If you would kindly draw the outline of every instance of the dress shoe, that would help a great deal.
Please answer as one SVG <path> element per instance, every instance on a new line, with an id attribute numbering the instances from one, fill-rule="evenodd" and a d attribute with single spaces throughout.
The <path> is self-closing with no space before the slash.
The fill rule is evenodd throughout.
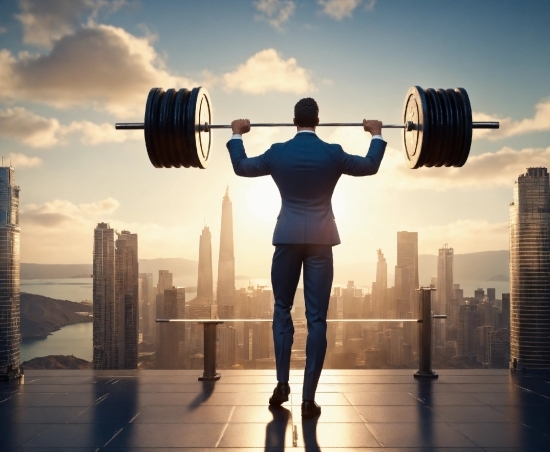
<path id="1" fill-rule="evenodd" d="M 269 400 L 269 405 L 274 406 L 279 406 L 284 402 L 288 401 L 290 392 L 290 388 L 288 383 L 278 383 L 274 390 L 273 395 Z"/>
<path id="2" fill-rule="evenodd" d="M 311 400 L 305 400 L 302 402 L 301 409 L 301 413 L 303 418 L 310 418 L 318 416 L 321 414 L 321 408 L 315 401 Z"/>

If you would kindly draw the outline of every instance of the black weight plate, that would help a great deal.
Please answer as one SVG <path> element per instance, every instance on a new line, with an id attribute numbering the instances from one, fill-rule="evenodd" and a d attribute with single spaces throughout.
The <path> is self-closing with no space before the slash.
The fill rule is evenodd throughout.
<path id="1" fill-rule="evenodd" d="M 456 88 L 455 91 L 461 96 L 464 112 L 464 136 L 463 151 L 461 159 L 453 166 L 461 167 L 465 164 L 469 156 L 471 146 L 472 138 L 472 114 L 471 105 L 468 94 L 465 89 L 461 88 Z"/>
<path id="2" fill-rule="evenodd" d="M 176 164 L 173 166 L 179 167 L 183 166 L 187 168 L 190 166 L 185 133 L 185 108 L 186 98 L 189 93 L 187 89 L 180 89 L 176 96 L 172 126 L 174 135 L 174 148 L 176 156 Z"/>
<path id="3" fill-rule="evenodd" d="M 408 91 L 405 97 L 403 113 L 403 122 L 413 121 L 414 126 L 412 131 L 403 130 L 403 139 L 405 158 L 410 168 L 415 169 L 420 167 L 419 161 L 423 160 L 429 138 L 430 131 L 427 123 L 428 117 L 427 101 L 422 88 L 418 86 L 413 86 Z"/>
<path id="4" fill-rule="evenodd" d="M 157 168 L 161 168 L 162 167 L 158 158 L 158 154 L 156 138 L 156 128 L 157 126 L 156 121 L 158 117 L 158 112 L 159 100 L 163 91 L 161 88 L 152 88 L 149 93 L 146 105 L 144 121 L 144 134 L 147 152 L 152 165 Z"/>
<path id="5" fill-rule="evenodd" d="M 430 92 L 428 90 L 424 90 L 426 100 L 426 104 L 428 113 L 425 122 L 429 127 L 431 133 L 428 141 L 425 137 L 426 145 L 426 152 L 424 152 L 419 160 L 418 164 L 421 166 L 430 167 L 434 166 L 437 161 L 437 154 L 438 150 L 435 144 L 436 144 L 434 140 L 435 136 L 434 131 L 434 127 L 436 122 L 435 111 L 435 107 L 433 99 Z"/>
<path id="6" fill-rule="evenodd" d="M 165 113 L 166 117 L 165 118 L 166 122 L 167 146 L 164 152 L 166 155 L 169 168 L 176 167 L 178 164 L 178 157 L 176 147 L 176 136 L 174 128 L 174 113 L 177 91 L 174 89 L 170 89 L 166 91 L 165 97 L 168 97 L 167 106 Z"/>
<path id="7" fill-rule="evenodd" d="M 455 91 L 451 89 L 445 89 L 451 101 L 451 107 L 453 110 L 455 119 L 453 127 L 453 137 L 452 147 L 450 148 L 451 152 L 448 156 L 445 162 L 446 167 L 452 166 L 455 161 L 459 161 L 462 155 L 463 145 L 463 116 L 462 112 L 461 99 Z"/>
<path id="8" fill-rule="evenodd" d="M 172 167 L 172 160 L 171 149 L 173 145 L 172 142 L 173 142 L 171 130 L 172 118 L 172 111 L 173 101 L 175 97 L 175 89 L 168 89 L 164 95 L 161 105 L 159 121 L 159 140 L 161 144 L 159 153 L 163 167 L 168 168 Z"/>
<path id="9" fill-rule="evenodd" d="M 417 164 L 420 168 L 420 166 L 430 167 L 434 166 L 435 160 L 435 155 L 436 150 L 433 145 L 433 135 L 434 134 L 430 133 L 430 138 L 424 137 L 424 143 L 425 151 L 421 155 Z M 433 131 L 433 119 L 432 115 L 433 107 L 433 103 L 430 95 L 424 90 L 424 94 L 426 99 L 427 115 L 424 119 L 424 124 L 428 127 L 430 131 Z"/>
<path id="10" fill-rule="evenodd" d="M 431 142 L 432 154 L 434 157 L 435 162 L 433 166 L 441 166 L 444 159 L 445 150 L 442 144 L 442 136 L 444 124 L 443 123 L 443 116 L 442 107 L 438 96 L 436 92 L 433 88 L 429 88 L 425 90 L 426 98 L 430 97 L 432 111 L 431 109 L 430 115 L 432 118 L 431 125 L 432 129 L 430 138 Z"/>
<path id="11" fill-rule="evenodd" d="M 162 101 L 166 92 L 163 89 L 159 94 L 156 105 L 155 110 L 155 115 L 153 118 L 154 122 L 153 133 L 152 135 L 155 142 L 156 158 L 160 168 L 164 167 L 162 156 L 162 135 L 160 127 L 160 122 Z"/>
<path id="12" fill-rule="evenodd" d="M 452 145 L 452 132 L 450 129 L 450 125 L 453 121 L 453 116 L 449 99 L 447 94 L 444 89 L 438 89 L 436 92 L 441 106 L 443 123 L 441 131 L 442 152 L 443 158 L 446 159 L 450 152 L 450 149 Z"/>
<path id="13" fill-rule="evenodd" d="M 212 130 L 205 131 L 203 127 L 205 123 L 212 124 L 213 116 L 212 105 L 210 97 L 206 89 L 201 87 L 199 90 L 197 104 L 195 127 L 195 138 L 197 150 L 197 154 L 200 168 L 206 168 L 210 157 L 210 153 L 212 145 Z"/>

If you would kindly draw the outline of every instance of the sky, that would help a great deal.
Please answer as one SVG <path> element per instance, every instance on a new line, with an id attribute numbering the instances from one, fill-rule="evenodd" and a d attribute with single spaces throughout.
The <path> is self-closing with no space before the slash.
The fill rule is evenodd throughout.
<path id="1" fill-rule="evenodd" d="M 500 131 L 475 131 L 469 160 L 463 168 L 423 168 L 410 171 L 403 158 L 401 131 L 383 130 L 388 146 L 378 175 L 361 178 L 342 176 L 332 201 L 342 243 L 333 249 L 336 263 L 375 262 L 378 247 L 387 255 L 389 269 L 396 263 L 396 231 L 419 231 L 419 253 L 434 254 L 446 243 L 458 254 L 508 248 L 509 207 L 515 179 L 529 167 L 550 164 L 550 1 L 475 0 L 233 0 L 172 1 L 124 0 L 7 0 L 0 3 L 0 148 L 5 164 L 12 162 L 21 191 L 21 261 L 29 263 L 92 263 L 93 227 L 104 220 L 116 229 L 139 233 L 139 258 L 178 257 L 197 260 L 200 234 L 206 224 L 212 232 L 214 263 L 218 254 L 222 199 L 227 187 L 233 203 L 236 273 L 254 278 L 268 278 L 272 252 L 271 237 L 280 205 L 279 193 L 270 177 L 247 179 L 234 175 L 225 145 L 231 134 L 226 130 L 216 131 L 208 169 L 156 169 L 149 163 L 141 131 L 115 131 L 114 122 L 142 122 L 147 95 L 151 87 L 174 88 L 205 86 L 212 97 L 215 123 L 227 123 L 236 118 L 250 118 L 252 122 L 291 122 L 294 104 L 302 97 L 313 96 L 320 106 L 320 121 L 359 122 L 364 118 L 401 123 L 404 96 L 410 86 L 441 88 L 465 87 L 470 97 L 475 120 L 500 120 Z M 348 153 L 366 155 L 370 137 L 359 128 L 324 128 L 317 131 L 322 140 L 341 144 Z M 273 143 L 293 138 L 293 128 L 254 129 L 243 138 L 249 156 L 260 155 Z"/>

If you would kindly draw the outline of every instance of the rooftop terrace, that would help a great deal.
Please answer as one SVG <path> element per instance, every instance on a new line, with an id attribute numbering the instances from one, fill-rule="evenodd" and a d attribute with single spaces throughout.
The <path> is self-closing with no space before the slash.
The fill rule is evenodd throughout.
<path id="1" fill-rule="evenodd" d="M 302 421 L 300 414 L 302 375 L 297 371 L 291 371 L 292 398 L 280 409 L 270 409 L 266 404 L 274 386 L 274 371 L 247 370 L 222 372 L 222 379 L 216 382 L 198 382 L 199 371 L 147 371 L 27 371 L 23 383 L 0 383 L 0 450 L 5 451 L 80 451 L 165 450 L 170 451 L 243 450 L 324 450 L 338 449 L 364 451 L 424 450 L 480 451 L 550 451 L 550 380 L 548 376 L 514 373 L 504 370 L 440 370 L 438 380 L 414 380 L 412 370 L 324 370 L 316 399 L 322 407 L 322 415 L 317 419 Z"/>

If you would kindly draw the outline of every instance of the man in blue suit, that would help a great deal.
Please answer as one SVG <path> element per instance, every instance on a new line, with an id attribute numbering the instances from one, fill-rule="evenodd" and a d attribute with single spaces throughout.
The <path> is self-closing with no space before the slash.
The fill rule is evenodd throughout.
<path id="1" fill-rule="evenodd" d="M 372 175 L 377 172 L 384 154 L 386 144 L 381 135 L 382 122 L 374 120 L 363 120 L 364 130 L 372 135 L 369 151 L 365 157 L 345 153 L 340 145 L 326 143 L 317 137 L 315 129 L 319 123 L 317 102 L 310 98 L 305 98 L 296 103 L 294 111 L 294 123 L 297 127 L 297 135 L 286 143 L 277 143 L 260 156 L 248 158 L 245 152 L 242 135 L 250 131 L 250 122 L 245 119 L 236 120 L 231 123 L 233 135 L 227 146 L 235 173 L 240 176 L 251 177 L 271 175 L 280 192 L 282 204 L 273 236 L 274 253 L 272 263 L 271 278 L 275 301 L 273 324 L 273 331 L 278 385 L 269 401 L 270 405 L 280 405 L 289 399 L 290 388 L 288 382 L 294 330 L 291 313 L 295 293 L 303 265 L 304 293 L 308 333 L 306 345 L 306 360 L 302 398 L 302 417 L 319 416 L 321 409 L 314 399 L 326 352 L 326 321 L 333 277 L 332 246 L 339 244 L 340 240 L 332 209 L 331 200 L 334 189 L 341 175 L 363 176 Z"/>

